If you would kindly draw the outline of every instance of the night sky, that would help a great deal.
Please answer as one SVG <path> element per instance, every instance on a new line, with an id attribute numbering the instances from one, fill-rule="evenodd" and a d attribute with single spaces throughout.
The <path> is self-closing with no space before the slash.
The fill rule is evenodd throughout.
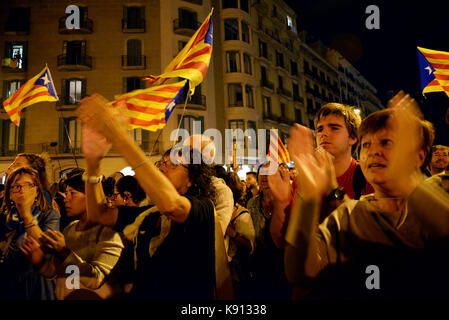
<path id="1" fill-rule="evenodd" d="M 358 69 L 365 78 L 375 86 L 378 91 L 378 95 L 384 106 L 392 95 L 401 89 L 413 96 L 419 102 L 426 119 L 433 122 L 437 131 L 435 143 L 449 145 L 449 126 L 444 120 L 449 104 L 449 97 L 443 93 L 428 93 L 425 99 L 421 93 L 416 46 L 449 52 L 449 1 L 394 1 L 314 0 L 284 0 L 297 14 L 297 25 L 298 31 L 306 30 L 329 47 L 337 49 Z M 369 15 L 364 12 L 368 5 L 378 5 L 380 12 L 380 30 L 367 30 L 365 22 Z"/>

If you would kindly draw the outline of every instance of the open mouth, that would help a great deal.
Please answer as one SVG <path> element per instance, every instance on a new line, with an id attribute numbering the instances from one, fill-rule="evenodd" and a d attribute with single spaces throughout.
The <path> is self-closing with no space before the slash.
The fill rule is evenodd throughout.
<path id="1" fill-rule="evenodd" d="M 385 165 L 378 163 L 373 163 L 369 165 L 368 168 L 386 168 L 386 165 Z"/>

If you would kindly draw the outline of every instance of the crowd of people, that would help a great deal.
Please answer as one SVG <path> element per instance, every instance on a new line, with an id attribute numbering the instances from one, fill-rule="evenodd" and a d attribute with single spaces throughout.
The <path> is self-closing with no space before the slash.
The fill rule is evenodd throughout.
<path id="1" fill-rule="evenodd" d="M 45 156 L 26 153 L 19 154 L 6 172 L 0 216 L 0 300 L 85 300 L 108 299 L 191 300 L 270 300 L 352 298 L 390 298 L 447 297 L 449 257 L 444 252 L 448 249 L 449 231 L 449 147 L 433 144 L 435 133 L 432 124 L 424 119 L 416 103 L 409 95 L 400 92 L 388 103 L 388 108 L 371 114 L 362 120 L 352 107 L 337 103 L 328 103 L 319 110 L 314 119 L 315 132 L 297 123 L 291 128 L 287 145 L 294 167 L 281 163 L 274 174 L 265 174 L 270 163 L 262 163 L 256 172 L 246 172 L 246 180 L 241 180 L 234 168 L 210 164 L 215 155 L 213 141 L 202 135 L 191 136 L 182 147 L 167 150 L 156 163 L 152 163 L 127 133 L 127 119 L 110 112 L 103 97 L 94 95 L 82 100 L 77 111 L 82 124 L 82 147 L 86 168 L 73 168 L 51 187 L 47 177 Z M 112 146 L 134 170 L 134 177 L 116 173 L 106 178 L 102 173 L 102 159 Z"/>

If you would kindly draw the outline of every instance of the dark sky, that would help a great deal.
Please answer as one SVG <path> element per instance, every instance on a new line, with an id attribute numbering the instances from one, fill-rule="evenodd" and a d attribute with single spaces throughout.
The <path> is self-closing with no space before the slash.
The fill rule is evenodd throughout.
<path id="1" fill-rule="evenodd" d="M 324 42 L 327 46 L 336 48 L 347 57 L 366 79 L 372 83 L 378 90 L 378 95 L 385 106 L 392 93 L 402 89 L 418 100 L 427 120 L 432 121 L 436 127 L 437 131 L 436 143 L 449 144 L 449 126 L 444 121 L 445 115 L 449 105 L 449 97 L 442 93 L 434 93 L 426 94 L 426 99 L 421 95 L 418 65 L 416 51 L 417 46 L 436 50 L 449 51 L 449 1 L 402 1 L 392 0 L 388 1 L 344 0 L 284 0 L 297 14 L 297 26 L 299 31 L 306 30 Z M 365 22 L 369 15 L 364 12 L 368 5 L 378 5 L 380 13 L 380 30 L 367 30 Z"/>

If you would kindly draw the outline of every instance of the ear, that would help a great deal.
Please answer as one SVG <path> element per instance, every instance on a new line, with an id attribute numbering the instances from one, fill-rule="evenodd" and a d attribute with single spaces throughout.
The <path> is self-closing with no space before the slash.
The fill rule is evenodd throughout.
<path id="1" fill-rule="evenodd" d="M 426 158 L 426 152 L 423 150 L 419 150 L 418 155 L 418 167 L 420 168 L 423 164 Z"/>
<path id="2" fill-rule="evenodd" d="M 349 137 L 349 144 L 351 147 L 355 144 L 356 144 L 358 140 L 357 138 Z"/>
<path id="3" fill-rule="evenodd" d="M 131 200 L 132 198 L 132 196 L 130 192 L 126 191 L 124 193 L 125 196 L 124 199 L 128 199 Z"/>

